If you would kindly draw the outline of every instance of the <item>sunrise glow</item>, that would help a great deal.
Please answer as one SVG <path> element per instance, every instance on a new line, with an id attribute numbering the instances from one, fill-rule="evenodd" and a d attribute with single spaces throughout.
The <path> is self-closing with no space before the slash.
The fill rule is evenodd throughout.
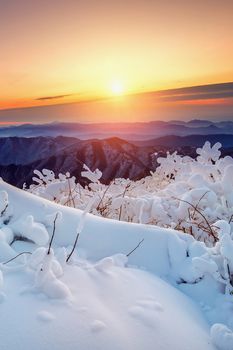
<path id="1" fill-rule="evenodd" d="M 124 89 L 123 84 L 119 81 L 115 80 L 117 81 L 112 82 L 111 86 L 111 90 L 112 94 L 118 96 L 123 94 L 124 93 Z"/>
<path id="2" fill-rule="evenodd" d="M 208 0 L 195 3 L 182 0 L 177 2 L 128 0 L 124 2 L 104 1 L 58 1 L 54 7 L 54 1 L 34 2 L 12 0 L 3 2 L 0 11 L 1 51 L 0 70 L 0 114 L 4 120 L 6 114 L 2 111 L 13 109 L 23 116 L 27 114 L 19 109 L 78 103 L 70 107 L 69 114 L 71 121 L 80 118 L 87 121 L 109 118 L 109 108 L 117 109 L 115 97 L 124 95 L 126 111 L 121 103 L 121 112 L 116 112 L 117 118 L 124 121 L 130 112 L 135 120 L 149 120 L 160 117 L 167 119 L 178 118 L 173 112 L 178 108 L 191 117 L 195 117 L 196 107 L 200 106 L 200 96 L 186 95 L 183 103 L 179 94 L 179 101 L 167 101 L 166 93 L 158 100 L 157 91 L 199 86 L 220 83 L 233 82 L 233 24 L 232 20 L 233 2 L 225 0 L 211 2 L 211 12 Z M 223 115 L 222 111 L 213 110 L 217 99 L 221 99 L 225 117 L 231 116 L 228 98 L 232 98 L 232 92 L 225 92 L 222 97 L 221 86 L 218 91 L 205 96 L 201 103 L 209 108 L 209 114 Z M 38 119 L 55 120 L 64 116 L 62 107 L 57 113 L 38 112 Z M 115 98 L 114 104 L 105 111 L 100 102 L 94 106 L 92 101 L 102 101 L 111 97 Z M 149 92 L 156 93 L 155 98 L 140 95 Z M 140 106 L 137 111 L 127 112 L 136 105 Z M 130 95 L 138 96 L 132 102 Z M 31 117 L 35 114 L 27 112 Z M 210 104 L 213 97 L 213 106 Z"/>

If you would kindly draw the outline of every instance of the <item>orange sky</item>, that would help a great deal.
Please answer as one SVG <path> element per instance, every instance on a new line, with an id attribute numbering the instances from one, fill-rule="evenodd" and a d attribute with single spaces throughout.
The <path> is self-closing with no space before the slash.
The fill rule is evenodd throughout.
<path id="1" fill-rule="evenodd" d="M 213 0 L 182 1 L 130 0 L 119 1 L 95 0 L 42 0 L 38 1 L 18 0 L 0 0 L 0 23 L 1 43 L 0 66 L 0 109 L 7 109 L 65 103 L 111 97 L 114 82 L 119 81 L 125 94 L 130 94 L 189 86 L 228 82 L 233 81 L 233 0 Z"/>

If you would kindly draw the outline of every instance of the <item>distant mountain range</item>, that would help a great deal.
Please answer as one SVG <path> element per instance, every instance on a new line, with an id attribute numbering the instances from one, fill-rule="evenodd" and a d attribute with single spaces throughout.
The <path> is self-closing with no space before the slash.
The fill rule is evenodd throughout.
<path id="1" fill-rule="evenodd" d="M 54 138 L 48 137 L 24 138 L 4 138 L 0 139 L 0 176 L 6 181 L 17 186 L 22 187 L 24 182 L 31 183 L 34 168 L 41 170 L 45 168 L 53 170 L 56 174 L 69 172 L 80 180 L 83 164 L 87 164 L 92 170 L 99 168 L 103 173 L 102 181 L 106 183 L 117 177 L 121 177 L 135 179 L 140 178 L 148 174 L 153 167 L 152 156 L 155 147 L 140 147 L 127 142 L 127 141 L 116 138 L 111 138 L 103 140 L 83 140 L 61 137 Z"/>
<path id="2" fill-rule="evenodd" d="M 142 141 L 132 141 L 132 143 L 138 146 L 155 146 L 160 147 L 158 146 L 175 147 L 183 147 L 187 146 L 192 147 L 198 147 L 202 146 L 205 142 L 207 140 L 211 142 L 211 144 L 216 144 L 214 143 L 219 142 L 222 144 L 223 148 L 229 148 L 233 147 L 233 135 L 221 134 L 212 134 L 208 135 L 196 135 L 182 136 L 184 137 L 172 135 L 168 136 L 165 136 L 154 139 Z"/>
<path id="3" fill-rule="evenodd" d="M 90 124 L 74 123 L 58 123 L 56 122 L 48 124 L 26 124 L 9 126 L 0 128 L 0 137 L 11 137 L 15 136 L 20 137 L 29 137 L 48 136 L 55 137 L 60 136 L 75 137 L 83 140 L 92 139 L 103 139 L 111 137 L 118 137 L 129 141 L 148 140 L 160 137 L 172 135 L 180 136 L 199 135 L 204 135 L 233 134 L 233 122 L 229 121 L 213 122 L 205 120 L 193 120 L 188 122 L 180 121 L 172 121 L 168 122 L 160 121 L 129 123 L 94 123 Z"/>
<path id="4" fill-rule="evenodd" d="M 159 157 L 165 155 L 168 150 L 171 151 L 178 150 L 179 153 L 196 157 L 195 148 L 203 145 L 206 140 L 210 140 L 212 144 L 219 141 L 224 145 L 223 153 L 233 155 L 233 135 L 218 134 L 205 136 L 201 135 L 194 135 L 182 137 L 178 136 L 169 136 L 143 141 L 135 141 L 129 142 L 125 140 L 115 137 L 99 140 L 100 139 L 82 140 L 72 137 L 59 136 L 59 137 L 42 136 L 29 138 L 21 137 L 8 137 L 0 138 L 0 176 L 6 181 L 21 188 L 24 182 L 30 185 L 33 174 L 33 169 L 41 170 L 45 168 L 53 170 L 56 174 L 69 172 L 85 185 L 85 180 L 80 178 L 83 164 L 87 164 L 92 171 L 98 168 L 103 172 L 103 176 L 101 180 L 106 183 L 115 178 L 122 177 L 136 180 L 150 174 L 150 171 L 155 169 L 157 165 L 156 160 L 153 155 L 156 151 Z"/>

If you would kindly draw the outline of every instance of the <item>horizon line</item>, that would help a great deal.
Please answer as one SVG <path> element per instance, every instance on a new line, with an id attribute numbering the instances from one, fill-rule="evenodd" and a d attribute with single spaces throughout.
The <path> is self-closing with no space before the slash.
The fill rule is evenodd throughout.
<path id="1" fill-rule="evenodd" d="M 170 102 L 175 102 L 179 101 L 182 102 L 204 100 L 224 99 L 233 98 L 233 81 L 226 81 L 228 82 L 213 83 L 198 85 L 185 86 L 177 88 L 173 88 L 157 90 L 150 90 L 141 92 L 127 93 L 117 96 L 113 96 L 99 97 L 73 101 L 50 103 L 41 104 L 15 107 L 3 108 L 2 109 L 0 105 L 0 111 L 10 111 L 17 110 L 34 109 L 46 107 L 60 106 L 78 104 L 93 103 L 98 102 L 111 101 L 116 101 L 120 99 L 124 99 L 125 97 L 134 98 L 148 96 L 153 97 L 153 96 L 163 103 Z M 30 100 L 32 101 L 49 101 L 63 98 L 67 96 L 73 96 L 81 94 L 77 94 L 74 93 L 70 94 L 62 94 L 51 96 L 45 96 L 37 97 Z"/>

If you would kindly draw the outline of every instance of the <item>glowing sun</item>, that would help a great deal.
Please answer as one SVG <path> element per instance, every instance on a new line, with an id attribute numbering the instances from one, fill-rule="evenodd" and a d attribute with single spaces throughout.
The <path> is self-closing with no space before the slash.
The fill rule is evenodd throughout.
<path id="1" fill-rule="evenodd" d="M 111 86 L 111 90 L 112 94 L 116 95 L 117 96 L 122 95 L 124 93 L 124 89 L 123 84 L 119 81 L 116 81 L 112 82 Z"/>

